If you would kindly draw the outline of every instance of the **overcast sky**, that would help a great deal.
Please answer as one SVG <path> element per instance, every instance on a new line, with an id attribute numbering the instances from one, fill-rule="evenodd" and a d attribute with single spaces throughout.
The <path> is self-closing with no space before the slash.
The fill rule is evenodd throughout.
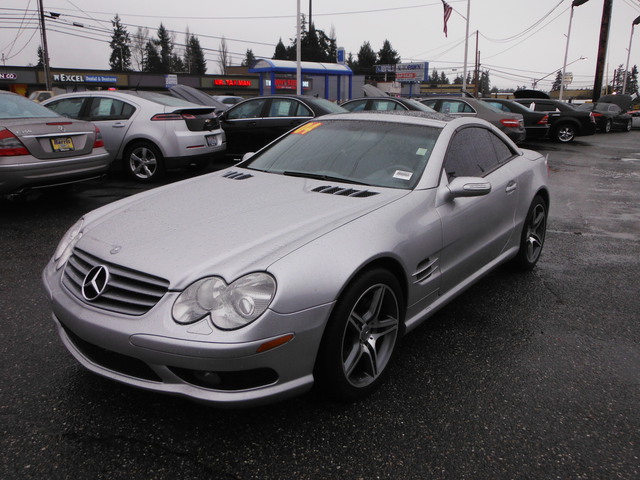
<path id="1" fill-rule="evenodd" d="M 208 73 L 219 73 L 216 50 L 220 48 L 220 37 L 224 36 L 234 65 L 239 64 L 248 48 L 258 57 L 271 58 L 280 37 L 287 46 L 296 33 L 297 0 L 254 0 L 230 1 L 180 0 L 176 1 L 122 0 L 97 1 L 44 0 L 44 11 L 60 13 L 59 19 L 46 21 L 51 68 L 109 69 L 111 20 L 117 13 L 131 34 L 140 26 L 147 26 L 154 37 L 160 23 L 175 34 L 175 44 L 183 44 L 187 29 L 198 37 L 202 46 L 207 49 Z M 454 11 L 448 23 L 448 38 L 443 34 L 443 8 L 441 0 L 312 0 L 312 18 L 317 29 L 335 33 L 338 45 L 355 56 L 366 40 L 377 53 L 386 38 L 405 62 L 430 61 L 430 68 L 446 72 L 451 80 L 463 70 L 467 0 L 448 0 Z M 530 87 L 533 80 L 545 77 L 538 87 L 547 90 L 563 65 L 572 0 L 470 0 L 470 7 L 468 69 L 473 68 L 476 48 L 476 30 L 482 68 L 490 71 L 491 85 L 500 88 Z M 41 39 L 37 30 L 37 0 L 3 0 L 0 4 L 0 55 L 6 65 L 23 66 L 37 63 L 36 51 Z M 575 87 L 593 87 L 600 28 L 604 0 L 591 0 L 574 9 L 566 71 L 573 73 Z M 632 21 L 640 15 L 640 0 L 614 0 L 608 51 L 606 81 L 620 64 L 626 65 Z M 635 32 L 631 49 L 630 67 L 640 63 L 640 32 Z M 310 0 L 301 0 L 301 11 L 308 16 Z"/>

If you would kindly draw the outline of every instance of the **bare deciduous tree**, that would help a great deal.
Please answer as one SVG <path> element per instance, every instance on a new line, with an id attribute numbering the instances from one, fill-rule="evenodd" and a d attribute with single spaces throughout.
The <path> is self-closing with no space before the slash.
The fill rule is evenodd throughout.
<path id="1" fill-rule="evenodd" d="M 131 57 L 135 65 L 135 67 L 138 71 L 142 70 L 143 66 L 145 50 L 146 45 L 149 40 L 149 29 L 146 27 L 138 27 L 135 33 L 131 37 Z"/>
<path id="2" fill-rule="evenodd" d="M 226 68 L 229 64 L 229 60 L 227 46 L 225 38 L 223 36 L 220 43 L 219 55 L 218 62 L 222 75 L 226 75 Z"/>

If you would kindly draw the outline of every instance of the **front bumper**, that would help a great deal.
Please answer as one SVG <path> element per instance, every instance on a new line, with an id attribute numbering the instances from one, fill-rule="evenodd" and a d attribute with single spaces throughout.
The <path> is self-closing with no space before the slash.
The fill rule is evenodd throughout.
<path id="1" fill-rule="evenodd" d="M 322 305 L 288 315 L 279 314 L 269 310 L 254 323 L 240 330 L 223 332 L 218 330 L 206 319 L 192 325 L 185 326 L 176 324 L 171 317 L 171 307 L 178 294 L 170 292 L 144 316 L 127 316 L 95 308 L 71 295 L 61 283 L 60 273 L 49 264 L 43 273 L 43 280 L 52 304 L 53 318 L 65 347 L 86 368 L 102 376 L 139 388 L 177 395 L 219 406 L 240 407 L 269 403 L 300 394 L 310 389 L 313 383 L 313 369 L 322 334 L 333 304 Z M 277 347 L 258 353 L 258 349 L 265 343 L 292 334 L 292 339 Z"/>

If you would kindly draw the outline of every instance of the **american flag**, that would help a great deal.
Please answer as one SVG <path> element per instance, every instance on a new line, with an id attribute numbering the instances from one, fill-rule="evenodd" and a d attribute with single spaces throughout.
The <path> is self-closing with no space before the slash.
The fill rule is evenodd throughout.
<path id="1" fill-rule="evenodd" d="M 446 2 L 443 0 L 442 1 L 444 9 L 444 28 L 443 30 L 445 34 L 445 37 L 447 37 L 447 23 L 451 15 L 453 10 L 451 6 Z"/>

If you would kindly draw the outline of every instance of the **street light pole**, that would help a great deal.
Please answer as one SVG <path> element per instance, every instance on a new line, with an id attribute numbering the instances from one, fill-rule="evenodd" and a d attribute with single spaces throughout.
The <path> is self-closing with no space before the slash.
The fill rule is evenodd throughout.
<path id="1" fill-rule="evenodd" d="M 627 77 L 629 66 L 630 54 L 631 48 L 634 29 L 635 25 L 638 25 L 640 22 L 640 16 L 638 16 L 632 23 L 632 25 L 629 43 L 628 52 L 625 71 L 624 74 L 622 94 L 625 94 L 626 92 Z"/>
<path id="2" fill-rule="evenodd" d="M 296 45 L 296 91 L 297 95 L 302 95 L 302 86 L 301 63 L 301 9 L 300 0 L 297 0 L 297 32 L 296 36 L 297 40 Z"/>
<path id="3" fill-rule="evenodd" d="M 572 2 L 571 9 L 570 18 L 567 36 L 565 51 L 561 81 L 559 97 L 559 101 L 563 99 L 564 87 L 566 71 L 569 44 L 572 22 L 574 7 L 579 6 L 587 2 L 589 0 L 575 0 Z"/>

